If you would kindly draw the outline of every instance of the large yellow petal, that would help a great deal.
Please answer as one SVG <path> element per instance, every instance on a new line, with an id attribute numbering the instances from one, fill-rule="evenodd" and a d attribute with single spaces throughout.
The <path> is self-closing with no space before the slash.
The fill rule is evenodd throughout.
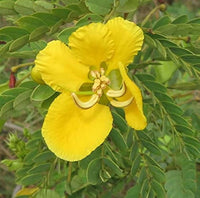
<path id="1" fill-rule="evenodd" d="M 75 161 L 80 160 L 87 156 L 103 142 L 108 135 L 112 127 L 112 117 L 109 108 L 106 106 L 98 104 L 94 105 L 92 108 L 84 110 L 77 106 L 72 99 L 71 95 L 67 93 L 63 93 L 57 97 L 50 107 L 45 119 L 42 129 L 42 134 L 45 140 L 47 145 L 51 151 L 55 153 L 59 158 L 70 161 Z"/>
<path id="2" fill-rule="evenodd" d="M 134 98 L 131 104 L 124 108 L 125 112 L 125 116 L 127 121 L 130 126 L 137 130 L 142 130 L 146 127 L 147 123 L 146 118 L 143 113 L 143 104 L 141 92 L 139 88 L 137 86 L 128 76 L 125 69 L 124 65 L 121 63 L 119 63 L 119 66 L 120 72 L 127 88 L 127 93 L 129 96 L 129 97 L 133 96 Z M 127 96 L 123 97 L 126 98 Z"/>
<path id="3" fill-rule="evenodd" d="M 42 78 L 45 82 L 47 84 L 57 91 L 69 90 L 70 91 L 77 91 L 79 88 L 87 79 L 89 68 L 79 63 L 75 57 L 71 54 L 71 50 L 63 43 L 62 42 L 57 40 L 58 41 L 53 41 L 49 42 L 47 46 L 41 51 L 39 53 L 36 58 L 35 63 L 38 70 L 41 74 Z"/>
<path id="4" fill-rule="evenodd" d="M 111 39 L 111 34 L 108 29 L 104 24 L 100 23 L 92 23 L 90 24 L 82 27 L 77 30 L 69 37 L 69 45 L 71 48 L 74 54 L 79 58 L 80 62 L 89 66 L 96 66 L 98 67 L 101 63 L 106 61 L 111 58 L 114 52 L 114 44 L 112 40 Z"/>
<path id="5" fill-rule="evenodd" d="M 110 61 L 109 62 L 109 70 L 115 69 L 118 68 L 118 62 L 121 62 L 126 66 L 132 62 L 134 57 L 142 47 L 144 36 L 142 30 L 135 23 L 125 20 L 121 17 L 117 17 L 112 19 L 108 21 L 106 25 L 111 32 L 112 34 L 112 39 L 114 40 L 115 46 L 115 51 L 114 55 Z"/>

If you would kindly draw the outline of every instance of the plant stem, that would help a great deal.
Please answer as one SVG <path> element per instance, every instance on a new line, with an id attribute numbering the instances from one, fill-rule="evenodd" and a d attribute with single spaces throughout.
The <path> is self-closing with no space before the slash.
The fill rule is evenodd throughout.
<path id="1" fill-rule="evenodd" d="M 72 162 L 69 162 L 69 168 L 68 166 L 69 171 L 68 169 L 68 175 L 67 180 L 68 184 L 69 184 L 71 180 L 72 166 Z"/>
<path id="2" fill-rule="evenodd" d="M 144 19 L 141 24 L 141 26 L 143 26 L 147 23 L 150 18 L 157 10 L 161 8 L 162 5 L 163 7 L 163 4 L 161 4 L 157 6 L 152 10 L 151 11 Z"/>
<path id="3" fill-rule="evenodd" d="M 119 5 L 119 0 L 115 0 L 114 3 L 114 5 L 112 9 L 108 15 L 106 15 L 104 19 L 104 23 L 106 23 L 114 14 L 116 10 Z"/>
<path id="4" fill-rule="evenodd" d="M 11 67 L 11 71 L 15 73 L 15 71 L 16 73 L 18 69 L 29 66 L 36 64 L 33 62 L 29 62 L 27 63 L 19 64 L 19 65 Z"/>

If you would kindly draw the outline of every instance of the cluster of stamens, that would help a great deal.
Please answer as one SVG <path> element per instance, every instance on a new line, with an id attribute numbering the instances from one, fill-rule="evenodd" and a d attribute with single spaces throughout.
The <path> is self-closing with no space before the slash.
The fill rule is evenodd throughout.
<path id="1" fill-rule="evenodd" d="M 100 70 L 100 72 L 96 71 L 91 71 L 90 74 L 92 77 L 93 79 L 94 77 L 94 83 L 92 87 L 92 91 L 100 97 L 102 96 L 103 92 L 103 91 L 110 83 L 109 77 L 108 79 L 105 75 L 105 71 L 102 67 Z"/>
<path id="2" fill-rule="evenodd" d="M 99 100 L 103 94 L 105 89 L 107 88 L 110 83 L 110 82 L 109 78 L 105 76 L 105 70 L 102 68 L 100 68 L 100 71 L 92 71 L 91 70 L 90 75 L 92 78 L 94 83 L 92 87 L 92 91 L 93 93 L 91 97 L 88 101 L 84 102 L 81 100 L 79 98 L 76 94 L 77 93 L 72 93 L 72 96 L 76 104 L 80 107 L 84 109 L 86 109 L 90 108 L 96 104 Z M 105 92 L 106 96 L 113 98 L 110 102 L 113 106 L 118 107 L 123 107 L 127 106 L 133 101 L 133 97 L 130 97 L 128 100 L 124 101 L 119 101 L 114 98 L 118 98 L 124 95 L 126 91 L 126 88 L 124 83 L 123 82 L 121 89 L 117 90 L 113 90 L 109 88 L 110 89 Z"/>

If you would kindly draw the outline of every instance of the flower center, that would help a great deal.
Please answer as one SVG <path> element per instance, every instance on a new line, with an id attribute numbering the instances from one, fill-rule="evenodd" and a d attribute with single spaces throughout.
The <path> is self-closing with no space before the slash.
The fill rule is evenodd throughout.
<path id="1" fill-rule="evenodd" d="M 100 99 L 103 94 L 105 89 L 109 86 L 111 82 L 109 78 L 105 76 L 105 72 L 104 68 L 101 67 L 99 71 L 94 70 L 90 71 L 89 75 L 93 81 L 92 89 L 90 94 L 86 91 L 77 93 L 72 93 L 72 96 L 76 105 L 83 109 L 87 109 L 92 107 L 93 106 L 97 103 L 98 103 Z M 134 98 L 132 97 L 124 101 L 119 101 L 116 99 L 122 96 L 126 93 L 126 87 L 123 81 L 122 86 L 119 90 L 112 90 L 110 87 L 109 89 L 105 91 L 105 95 L 110 98 L 110 103 L 112 106 L 119 107 L 124 107 L 128 106 L 132 102 Z M 86 101 L 83 101 L 76 95 L 78 94 L 87 96 L 88 94 L 92 96 Z"/>
<path id="2" fill-rule="evenodd" d="M 103 92 L 103 91 L 110 83 L 109 77 L 108 79 L 105 75 L 105 70 L 102 68 L 100 68 L 100 72 L 96 71 L 91 71 L 90 74 L 94 79 L 94 83 L 92 87 L 92 91 L 100 97 L 102 96 Z"/>

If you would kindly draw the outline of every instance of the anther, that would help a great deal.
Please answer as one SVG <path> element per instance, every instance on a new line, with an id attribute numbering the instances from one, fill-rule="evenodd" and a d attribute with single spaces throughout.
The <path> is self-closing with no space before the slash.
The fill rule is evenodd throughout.
<path id="1" fill-rule="evenodd" d="M 129 98 L 128 100 L 124 101 L 118 101 L 114 100 L 110 101 L 111 105 L 115 107 L 119 107 L 120 108 L 128 106 L 133 100 L 135 98 L 133 97 Z"/>
<path id="2" fill-rule="evenodd" d="M 125 85 L 123 82 L 122 87 L 120 90 L 113 90 L 111 89 L 107 91 L 106 95 L 109 97 L 111 97 L 116 98 L 114 97 L 119 97 L 123 96 L 126 90 Z"/>
<path id="3" fill-rule="evenodd" d="M 93 71 L 91 71 L 90 74 L 93 78 L 97 78 L 96 73 Z"/>
<path id="4" fill-rule="evenodd" d="M 75 93 L 72 93 L 72 96 L 75 103 L 81 108 L 86 109 L 90 108 L 95 105 L 98 101 L 99 97 L 97 94 L 92 95 L 92 97 L 86 102 L 81 101 Z"/>

